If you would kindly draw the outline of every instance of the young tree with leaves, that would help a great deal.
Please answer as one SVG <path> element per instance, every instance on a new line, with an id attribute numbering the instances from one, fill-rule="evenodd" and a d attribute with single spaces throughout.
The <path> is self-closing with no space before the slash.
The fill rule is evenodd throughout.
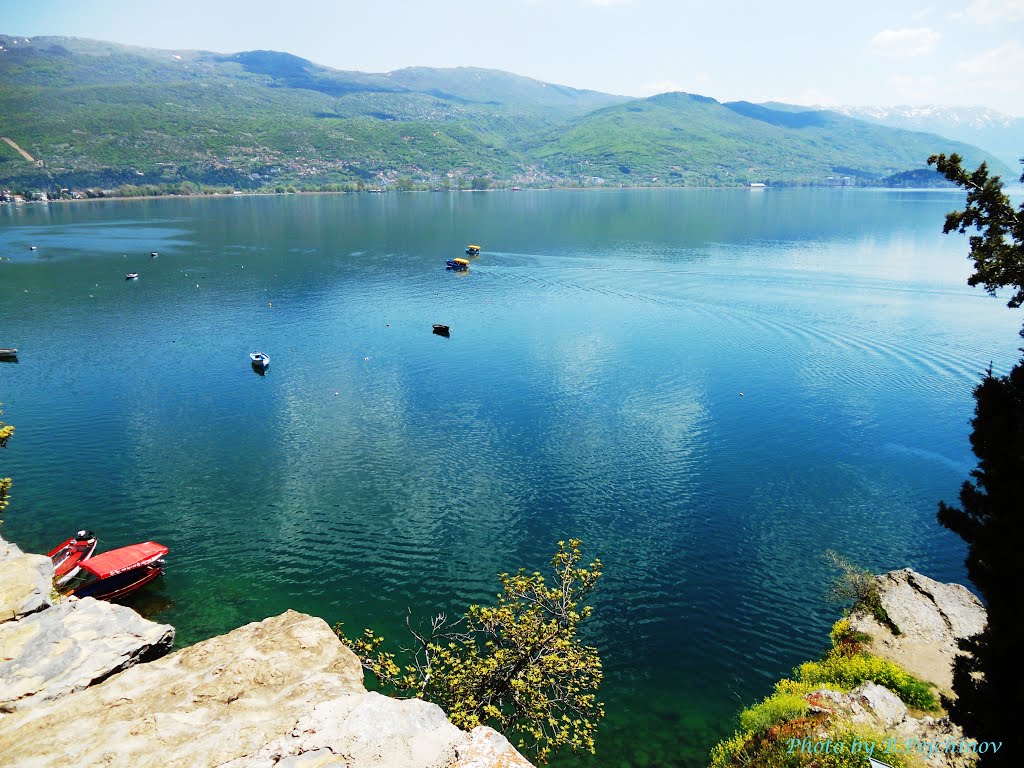
<path id="1" fill-rule="evenodd" d="M 974 391 L 976 403 L 971 444 L 979 463 L 961 489 L 959 509 L 940 502 L 937 520 L 968 543 L 966 563 L 969 575 L 987 602 L 988 622 L 984 632 L 960 643 L 969 656 L 959 656 L 953 670 L 956 701 L 949 704 L 951 716 L 974 739 L 1004 743 L 998 752 L 982 755 L 981 768 L 1020 765 L 1024 759 L 1024 732 L 1019 725 L 1024 714 L 1024 676 L 1021 672 L 1021 655 L 1024 650 L 1024 567 L 1020 564 L 1024 545 L 1024 359 L 1005 376 L 994 376 L 991 367 Z M 947 215 L 944 232 L 976 230 L 969 240 L 975 271 L 968 283 L 983 286 L 991 294 L 1004 287 L 1014 291 L 1007 304 L 1013 309 L 1024 305 L 1024 204 L 1016 211 L 1002 189 L 1000 177 L 990 177 L 984 164 L 971 174 L 961 167 L 961 158 L 938 155 L 929 159 L 946 177 L 967 191 L 967 207 Z"/>
<path id="2" fill-rule="evenodd" d="M 384 639 L 367 629 L 358 640 L 346 637 L 340 624 L 334 628 L 341 640 L 356 653 L 365 668 L 394 690 L 440 704 L 454 724 L 466 730 L 488 724 L 515 740 L 520 749 L 531 752 L 541 763 L 561 748 L 594 752 L 594 733 L 604 711 L 596 695 L 603 676 L 598 650 L 582 644 L 576 635 L 580 624 L 592 614 L 592 607 L 584 604 L 602 574 L 600 559 L 582 566 L 581 541 L 558 542 L 558 550 L 552 559 L 553 579 L 550 585 L 540 573 L 500 574 L 502 589 L 494 606 L 472 605 L 462 619 L 450 620 L 444 613 L 433 618 L 428 629 L 415 629 L 408 617 L 406 622 L 413 639 L 412 648 L 403 648 L 402 666 L 395 654 L 382 650 Z"/>
<path id="3" fill-rule="evenodd" d="M 12 482 L 11 478 L 0 478 L 0 516 L 8 505 L 9 492 Z M 6 448 L 7 444 L 13 433 L 15 428 L 0 421 L 0 448 Z M 0 415 L 2 415 L 2 410 L 0 410 Z"/>

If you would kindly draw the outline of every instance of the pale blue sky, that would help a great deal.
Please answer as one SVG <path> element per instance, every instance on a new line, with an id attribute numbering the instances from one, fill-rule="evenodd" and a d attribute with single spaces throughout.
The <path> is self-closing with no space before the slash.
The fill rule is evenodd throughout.
<path id="1" fill-rule="evenodd" d="M 71 35 L 160 48 L 201 49 L 225 52 L 262 48 L 286 51 L 332 67 L 380 72 L 414 65 L 491 67 L 570 86 L 638 96 L 681 89 L 725 100 L 778 100 L 804 104 L 985 106 L 1024 117 L 1024 0 L 860 0 L 856 3 L 825 0 L 786 0 L 747 2 L 736 0 L 410 0 L 275 2 L 260 0 L 179 0 L 157 3 L 117 0 L 0 0 L 0 33 L 23 35 Z"/>

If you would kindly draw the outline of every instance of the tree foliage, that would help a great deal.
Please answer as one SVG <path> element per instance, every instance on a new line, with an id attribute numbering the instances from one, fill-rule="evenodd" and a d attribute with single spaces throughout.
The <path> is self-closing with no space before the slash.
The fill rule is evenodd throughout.
<path id="1" fill-rule="evenodd" d="M 1024 240 L 1024 204 L 1016 211 L 1005 193 L 999 176 L 990 176 L 985 162 L 971 173 L 962 167 L 962 159 L 958 154 L 930 156 L 928 163 L 933 166 L 949 180 L 967 191 L 966 209 L 950 212 L 946 217 L 944 232 L 976 230 L 970 237 L 970 256 L 975 266 L 975 273 L 967 280 L 971 286 L 982 285 L 993 296 L 999 288 L 1011 288 L 1014 292 L 1007 303 L 1009 307 L 1016 308 L 1024 304 L 1024 256 L 1021 251 Z"/>
<path id="2" fill-rule="evenodd" d="M 433 618 L 428 629 L 417 629 L 406 619 L 414 643 L 400 656 L 383 650 L 384 639 L 367 629 L 358 640 L 346 637 L 340 624 L 334 628 L 343 642 L 355 651 L 364 666 L 383 683 L 401 693 L 424 698 L 440 705 L 455 725 L 467 730 L 487 724 L 504 733 L 541 762 L 563 747 L 594 752 L 594 732 L 605 711 L 597 696 L 603 673 L 597 649 L 582 644 L 576 635 L 581 623 L 591 615 L 593 607 L 583 604 L 603 574 L 599 558 L 584 566 L 579 539 L 559 543 L 552 561 L 553 579 L 550 584 L 540 572 L 500 574 L 502 589 L 494 606 L 471 605 L 464 617 L 451 621 L 444 613 Z"/>
<path id="3" fill-rule="evenodd" d="M 11 478 L 0 478 L 0 515 L 8 505 L 9 492 L 12 482 Z M 15 428 L 0 421 L 0 448 L 6 448 L 9 440 L 13 434 Z M 0 415 L 2 415 L 2 410 L 0 410 Z"/>
<path id="4" fill-rule="evenodd" d="M 881 595 L 877 579 L 871 571 L 857 565 L 850 560 L 832 550 L 826 550 L 823 557 L 831 566 L 839 571 L 839 575 L 830 585 L 826 596 L 837 602 L 853 601 L 852 610 L 861 609 L 869 613 L 882 624 L 893 630 L 894 634 L 899 634 L 898 628 L 894 625 L 881 602 Z"/>
<path id="5" fill-rule="evenodd" d="M 1020 671 L 1020 654 L 1024 644 L 1024 580 L 1019 554 L 1024 550 L 1024 359 L 1005 376 L 995 376 L 990 368 L 974 392 L 976 404 L 970 443 L 979 463 L 961 489 L 959 509 L 940 502 L 937 520 L 968 543 L 966 563 L 969 574 L 987 603 L 988 624 L 981 634 L 961 642 L 961 648 L 971 655 L 958 657 L 954 670 L 953 687 L 958 699 L 950 704 L 950 714 L 972 738 L 1005 742 L 999 752 L 982 756 L 982 767 L 1018 765 L 1024 750 L 1024 735 L 1020 727 L 1020 715 L 1024 710 L 1024 676 Z M 951 180 L 967 190 L 967 209 L 948 214 L 944 231 L 963 231 L 972 226 L 980 232 L 969 239 L 976 271 L 969 281 L 972 285 L 983 284 L 990 293 L 1007 286 L 1015 291 L 1008 304 L 1015 308 L 1024 304 L 1024 206 L 1014 212 L 997 176 L 990 179 L 984 164 L 971 174 L 964 170 L 957 155 L 929 159 Z"/>
<path id="6" fill-rule="evenodd" d="M 970 656 L 959 656 L 954 669 L 953 687 L 958 699 L 950 705 L 951 715 L 971 737 L 1005 742 L 1006 751 L 982 757 L 984 767 L 1015 764 L 1024 748 L 1018 717 L 1024 710 L 1024 676 L 1020 671 L 1020 655 L 1024 645 L 1024 577 L 1019 560 L 1024 547 L 1024 359 L 1005 376 L 993 376 L 991 368 L 974 392 L 976 406 L 971 443 L 979 464 L 960 490 L 960 509 L 939 502 L 938 521 L 969 543 L 966 561 L 969 575 L 987 602 L 988 623 L 983 633 L 960 643 Z"/>

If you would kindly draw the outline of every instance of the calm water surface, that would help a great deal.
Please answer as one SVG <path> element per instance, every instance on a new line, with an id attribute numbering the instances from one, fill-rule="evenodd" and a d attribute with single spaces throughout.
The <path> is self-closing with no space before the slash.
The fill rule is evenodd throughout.
<path id="1" fill-rule="evenodd" d="M 395 635 L 408 605 L 421 617 L 494 597 L 500 571 L 543 568 L 560 538 L 579 536 L 607 570 L 589 636 L 605 658 L 607 710 L 593 766 L 704 765 L 710 744 L 734 728 L 734 715 L 802 661 L 820 654 L 839 607 L 826 603 L 823 551 L 831 547 L 878 571 L 909 566 L 942 580 L 965 580 L 962 544 L 933 522 L 938 499 L 952 500 L 973 463 L 968 442 L 972 387 L 989 363 L 1004 373 L 1015 360 L 1017 318 L 999 301 L 966 286 L 966 242 L 940 234 L 944 213 L 963 203 L 956 193 L 733 190 L 318 196 L 88 203 L 0 208 L 0 346 L 18 346 L 21 362 L 0 365 L 0 399 L 17 432 L 0 465 L 16 481 L 3 535 L 30 550 L 45 551 L 80 527 L 95 529 L 107 549 L 151 538 L 171 547 L 166 576 L 132 605 L 178 629 L 178 647 L 291 608 Z M 471 241 L 485 250 L 465 276 L 442 268 Z M 273 357 L 266 377 L 253 373 L 246 355 L 257 347 Z M 432 322 L 451 325 L 451 339 L 431 335 Z"/>

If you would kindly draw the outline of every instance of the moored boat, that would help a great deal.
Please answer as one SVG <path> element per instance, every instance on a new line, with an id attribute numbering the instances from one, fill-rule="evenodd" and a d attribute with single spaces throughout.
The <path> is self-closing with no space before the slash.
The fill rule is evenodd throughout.
<path id="1" fill-rule="evenodd" d="M 124 276 L 126 280 L 133 280 L 138 278 L 139 277 L 139 273 L 128 273 Z"/>
<path id="2" fill-rule="evenodd" d="M 79 573 L 81 562 L 91 557 L 97 545 L 97 539 L 91 531 L 81 530 L 73 536 L 48 553 L 54 567 L 54 585 L 60 586 L 66 583 Z"/>
<path id="3" fill-rule="evenodd" d="M 105 552 L 80 562 L 80 574 L 69 584 L 69 593 L 79 598 L 88 597 L 105 600 L 115 600 L 130 594 L 161 575 L 164 564 L 162 558 L 170 552 L 167 547 L 156 542 L 148 541 Z"/>
<path id="4" fill-rule="evenodd" d="M 450 330 L 449 326 L 441 324 L 433 324 L 433 333 L 439 335 L 447 337 L 450 336 Z"/>
<path id="5" fill-rule="evenodd" d="M 468 260 L 460 258 L 454 258 L 456 259 L 446 260 L 447 268 L 456 271 L 464 271 L 468 270 L 469 264 Z"/>
<path id="6" fill-rule="evenodd" d="M 18 350 L 15 348 L 0 348 L 0 360 L 17 360 L 17 356 Z"/>
<path id="7" fill-rule="evenodd" d="M 258 351 L 250 353 L 251 364 L 256 368 L 260 370 L 266 369 L 270 363 L 270 358 L 267 354 Z"/>

